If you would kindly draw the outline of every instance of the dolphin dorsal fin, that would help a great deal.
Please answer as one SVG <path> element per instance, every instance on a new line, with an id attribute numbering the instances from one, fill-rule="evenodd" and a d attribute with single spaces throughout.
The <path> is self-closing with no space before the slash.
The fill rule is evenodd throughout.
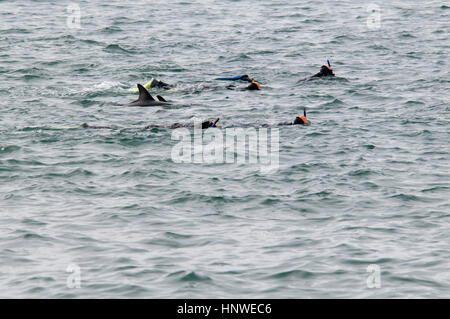
<path id="1" fill-rule="evenodd" d="M 149 100 L 154 101 L 154 99 L 149 93 L 141 84 L 137 84 L 137 85 L 139 92 L 139 96 L 138 101 L 147 101 Z"/>
<path id="2" fill-rule="evenodd" d="M 304 108 L 304 117 L 306 118 L 307 117 L 306 114 L 306 108 Z"/>
<path id="3" fill-rule="evenodd" d="M 158 95 L 157 94 L 157 98 L 159 101 L 166 102 L 167 102 L 162 96 Z"/>

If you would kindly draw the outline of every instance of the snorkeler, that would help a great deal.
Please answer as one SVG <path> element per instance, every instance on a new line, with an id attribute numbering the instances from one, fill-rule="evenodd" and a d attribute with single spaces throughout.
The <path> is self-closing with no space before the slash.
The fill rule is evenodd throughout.
<path id="1" fill-rule="evenodd" d="M 245 124 L 245 126 L 254 127 L 268 127 L 279 126 L 302 125 L 310 125 L 311 123 L 307 118 L 306 113 L 306 109 L 304 109 L 303 115 L 300 114 L 295 117 L 293 121 L 289 122 L 281 122 L 275 125 L 269 124 L 252 124 L 254 123 Z M 184 127 L 188 128 L 192 128 L 195 126 L 194 123 L 174 123 L 170 125 L 165 125 L 151 124 L 144 127 L 141 129 L 151 129 L 155 128 L 164 129 L 174 129 Z M 201 129 L 215 128 L 219 128 L 219 117 L 215 120 L 206 120 L 201 123 Z M 122 127 L 112 126 L 100 126 L 88 125 L 87 123 L 83 123 L 83 124 L 79 126 L 80 128 L 91 129 L 126 129 Z"/>
<path id="2" fill-rule="evenodd" d="M 194 127 L 194 123 L 174 123 L 170 125 L 165 125 L 151 124 L 144 127 L 141 129 L 151 129 L 155 128 L 166 129 L 172 129 L 184 127 L 190 128 Z M 91 129 L 130 129 L 132 128 L 127 128 L 115 126 L 114 125 L 108 126 L 103 126 L 89 125 L 86 123 L 84 123 L 79 126 L 80 128 Z M 219 126 L 218 121 L 219 123 L 219 118 L 215 119 L 217 120 L 206 120 L 201 123 L 201 127 L 202 129 L 206 129 L 211 127 L 215 127 L 218 128 Z M 75 128 L 77 127 L 72 127 Z"/>
<path id="3" fill-rule="evenodd" d="M 320 71 L 317 73 L 309 77 L 298 80 L 300 81 L 311 80 L 315 78 L 328 77 L 334 77 L 335 75 L 333 72 L 333 70 L 329 61 L 328 59 L 327 62 L 328 65 L 322 65 Z"/>
<path id="4" fill-rule="evenodd" d="M 263 127 L 281 126 L 300 125 L 311 125 L 311 123 L 307 118 L 306 113 L 306 109 L 304 109 L 303 115 L 300 114 L 295 117 L 293 121 L 289 122 L 279 122 L 279 123 L 275 125 L 265 124 L 259 125 Z M 251 126 L 253 125 L 249 125 L 247 126 Z"/>
<path id="5" fill-rule="evenodd" d="M 148 125 L 144 127 L 144 129 L 161 128 L 167 128 L 172 129 L 184 127 L 190 128 L 194 127 L 194 124 L 190 123 L 175 123 L 165 127 L 164 126 L 154 125 Z M 211 127 L 215 127 L 217 128 L 220 126 L 216 123 L 220 122 L 218 117 L 216 120 L 207 120 L 202 122 L 201 125 L 201 129 L 207 129 Z"/>
<path id="6" fill-rule="evenodd" d="M 159 88 L 168 89 L 173 88 L 173 86 L 162 81 L 160 81 L 154 78 L 152 78 L 149 82 L 149 88 Z"/>
<path id="7" fill-rule="evenodd" d="M 250 82 L 251 82 L 248 86 L 242 87 L 237 87 L 233 84 L 228 85 L 226 88 L 232 90 L 242 90 L 240 91 L 247 90 L 261 90 L 261 86 L 257 81 L 252 78 Z"/>
<path id="8" fill-rule="evenodd" d="M 255 79 L 250 77 L 246 74 L 242 75 L 233 77 L 225 77 L 215 79 L 217 80 L 227 80 L 236 81 L 238 80 L 251 83 L 248 86 L 244 87 L 240 87 L 238 88 L 233 84 L 228 85 L 226 88 L 232 90 L 261 90 L 261 85 Z"/>
<path id="9" fill-rule="evenodd" d="M 255 80 L 245 73 L 244 75 L 238 75 L 240 76 L 228 77 L 216 78 L 216 80 L 235 81 L 241 81 L 251 83 L 247 86 L 238 88 L 233 84 L 229 85 L 225 88 L 233 90 L 261 90 L 261 85 Z M 173 90 L 176 89 L 176 86 L 164 82 L 153 78 L 143 86 L 147 90 L 152 88 L 155 89 Z M 197 85 L 190 88 L 185 88 L 185 90 L 190 90 L 194 89 L 197 90 L 212 89 L 217 87 L 212 85 L 206 84 L 201 85 Z M 133 88 L 129 90 L 133 92 L 138 92 L 138 89 Z"/>
<path id="10" fill-rule="evenodd" d="M 292 121 L 291 125 L 310 125 L 311 123 L 307 118 L 306 113 L 306 109 L 304 109 L 303 115 L 297 115 L 293 122 Z"/>

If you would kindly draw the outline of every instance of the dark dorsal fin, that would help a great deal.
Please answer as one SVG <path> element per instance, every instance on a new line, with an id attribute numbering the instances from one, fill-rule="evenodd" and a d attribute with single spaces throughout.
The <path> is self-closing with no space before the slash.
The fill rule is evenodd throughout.
<path id="1" fill-rule="evenodd" d="M 138 101 L 146 101 L 151 100 L 149 101 L 154 101 L 154 99 L 149 93 L 141 84 L 137 84 L 137 85 L 139 92 L 139 96 Z"/>
<path id="2" fill-rule="evenodd" d="M 304 108 L 304 113 L 305 119 L 307 117 L 306 114 L 306 108 Z"/>
<path id="3" fill-rule="evenodd" d="M 167 102 L 162 96 L 158 95 L 157 94 L 157 98 L 159 101 L 166 102 Z"/>

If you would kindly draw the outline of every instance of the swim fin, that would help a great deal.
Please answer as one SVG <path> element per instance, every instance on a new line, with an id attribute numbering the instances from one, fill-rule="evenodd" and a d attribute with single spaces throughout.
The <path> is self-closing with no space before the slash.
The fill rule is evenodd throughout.
<path id="1" fill-rule="evenodd" d="M 247 80 L 248 76 L 249 75 L 243 74 L 245 75 L 240 75 L 232 77 L 226 77 L 216 78 L 216 80 L 239 80 L 243 79 Z"/>
<path id="2" fill-rule="evenodd" d="M 151 86 L 151 85 L 154 80 L 154 78 L 151 79 L 151 80 L 144 85 L 142 86 L 148 90 Z M 139 92 L 138 88 L 136 87 L 129 89 L 130 92 L 134 92 L 135 93 Z"/>

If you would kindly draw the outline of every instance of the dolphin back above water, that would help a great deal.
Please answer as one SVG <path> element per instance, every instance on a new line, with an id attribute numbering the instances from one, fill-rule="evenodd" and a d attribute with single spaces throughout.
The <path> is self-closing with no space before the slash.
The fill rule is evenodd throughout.
<path id="1" fill-rule="evenodd" d="M 128 104 L 125 106 L 142 106 L 140 107 L 149 106 L 154 106 L 170 104 L 170 103 L 166 101 L 162 96 L 157 95 L 157 100 L 154 99 L 150 94 L 141 84 L 137 84 L 137 85 L 139 92 L 139 98 L 135 101 Z"/>

